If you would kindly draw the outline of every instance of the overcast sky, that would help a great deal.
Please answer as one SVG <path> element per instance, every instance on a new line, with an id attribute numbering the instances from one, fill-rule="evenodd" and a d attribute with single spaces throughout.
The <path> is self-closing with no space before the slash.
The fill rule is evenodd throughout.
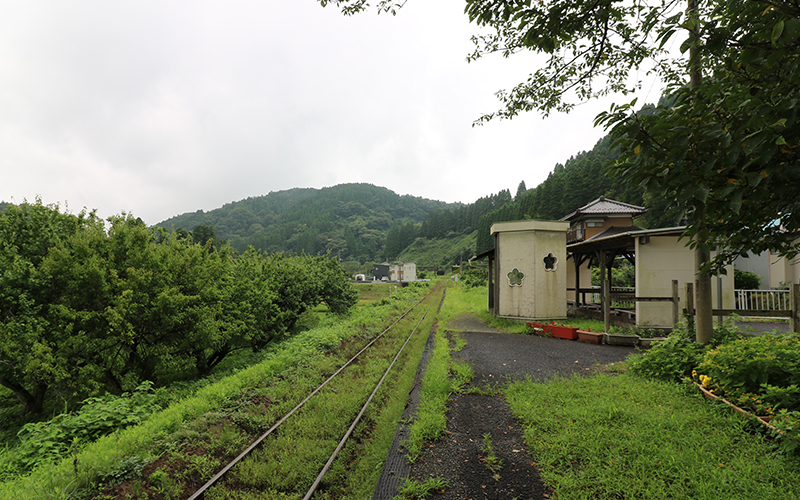
<path id="1" fill-rule="evenodd" d="M 555 166 L 581 151 L 590 150 L 604 132 L 591 126 L 593 117 L 614 99 L 579 107 L 568 115 L 555 114 L 545 119 L 535 113 L 474 128 L 471 122 L 500 105 L 493 93 L 522 81 L 535 67 L 537 59 L 529 54 L 512 58 L 493 57 L 467 64 L 465 57 L 473 49 L 469 38 L 476 30 L 463 13 L 463 2 L 450 0 L 410 0 L 397 16 L 369 13 L 344 18 L 336 8 L 321 8 L 315 0 L 203 1 L 44 1 L 4 2 L 0 12 L 0 200 L 19 203 L 40 196 L 45 203 L 57 203 L 75 213 L 86 207 L 105 217 L 127 211 L 151 225 L 180 213 L 214 209 L 229 202 L 295 187 L 322 187 L 355 181 L 387 187 L 397 193 L 466 204 L 505 188 L 514 193 L 523 179 L 529 189 L 539 184 Z M 657 100 L 659 89 L 648 89 L 648 101 Z"/>

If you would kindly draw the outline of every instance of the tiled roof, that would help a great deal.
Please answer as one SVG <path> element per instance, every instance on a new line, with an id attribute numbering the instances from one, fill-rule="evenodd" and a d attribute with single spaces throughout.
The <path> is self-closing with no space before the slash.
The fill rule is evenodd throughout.
<path id="1" fill-rule="evenodd" d="M 640 215 L 646 212 L 646 208 L 608 199 L 601 197 L 576 210 L 568 215 L 559 220 L 568 221 L 582 215 L 595 215 L 618 214 L 629 214 L 632 216 Z"/>

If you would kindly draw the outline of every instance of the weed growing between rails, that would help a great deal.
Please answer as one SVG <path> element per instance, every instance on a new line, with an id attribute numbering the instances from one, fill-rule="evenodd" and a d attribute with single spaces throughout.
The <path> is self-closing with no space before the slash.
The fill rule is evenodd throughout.
<path id="1" fill-rule="evenodd" d="M 450 368 L 450 358 L 448 342 L 444 333 L 440 329 L 436 335 L 434 348 L 428 363 L 422 383 L 419 405 L 412 424 L 409 430 L 409 437 L 405 444 L 409 461 L 413 462 L 418 458 L 424 442 L 439 439 L 445 435 L 447 423 L 446 416 L 448 397 L 454 388 L 449 376 Z"/>
<path id="2" fill-rule="evenodd" d="M 542 477 L 561 500 L 584 498 L 626 498 L 659 499 L 664 498 L 745 499 L 756 498 L 795 499 L 800 497 L 800 484 L 795 479 L 800 466 L 800 459 L 776 453 L 763 437 L 748 434 L 745 429 L 749 424 L 743 419 L 710 406 L 689 386 L 649 381 L 625 373 L 617 376 L 599 375 L 558 379 L 545 384 L 523 382 L 512 384 L 504 392 L 514 414 L 525 428 L 525 438 L 533 460 L 539 464 Z"/>

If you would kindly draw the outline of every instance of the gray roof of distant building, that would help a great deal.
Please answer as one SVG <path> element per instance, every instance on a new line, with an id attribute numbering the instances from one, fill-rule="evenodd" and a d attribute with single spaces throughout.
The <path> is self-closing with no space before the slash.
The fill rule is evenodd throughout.
<path id="1" fill-rule="evenodd" d="M 607 199 L 603 195 L 559 220 L 568 221 L 576 218 L 581 215 L 596 215 L 619 214 L 628 214 L 635 216 L 643 214 L 647 212 L 646 208 L 613 200 Z"/>

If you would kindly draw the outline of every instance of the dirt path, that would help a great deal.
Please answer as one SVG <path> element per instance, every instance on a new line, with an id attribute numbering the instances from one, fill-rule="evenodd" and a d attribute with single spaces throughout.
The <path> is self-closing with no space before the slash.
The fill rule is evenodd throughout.
<path id="1" fill-rule="evenodd" d="M 434 496 L 437 500 L 488 499 L 549 499 L 549 493 L 539 479 L 536 463 L 528 454 L 521 427 L 514 418 L 502 397 L 479 394 L 459 394 L 452 396 L 448 416 L 448 438 L 430 445 L 417 462 L 403 467 L 394 465 L 403 448 L 397 447 L 390 453 L 373 500 L 389 500 L 396 494 L 396 487 L 389 487 L 382 476 L 392 477 L 395 485 L 404 477 L 424 482 L 428 477 L 441 477 L 448 480 L 450 486 L 442 493 Z M 453 355 L 471 364 L 475 374 L 472 384 L 483 389 L 500 387 L 510 381 L 530 377 L 536 380 L 543 380 L 558 374 L 590 373 L 602 365 L 621 360 L 636 349 L 624 347 L 588 344 L 552 338 L 502 333 L 488 327 L 474 315 L 467 314 L 451 320 L 446 329 L 459 332 L 466 341 L 466 347 Z M 489 434 L 494 451 L 503 464 L 496 478 L 482 460 L 485 434 Z M 393 474 L 386 474 L 388 466 Z"/>

